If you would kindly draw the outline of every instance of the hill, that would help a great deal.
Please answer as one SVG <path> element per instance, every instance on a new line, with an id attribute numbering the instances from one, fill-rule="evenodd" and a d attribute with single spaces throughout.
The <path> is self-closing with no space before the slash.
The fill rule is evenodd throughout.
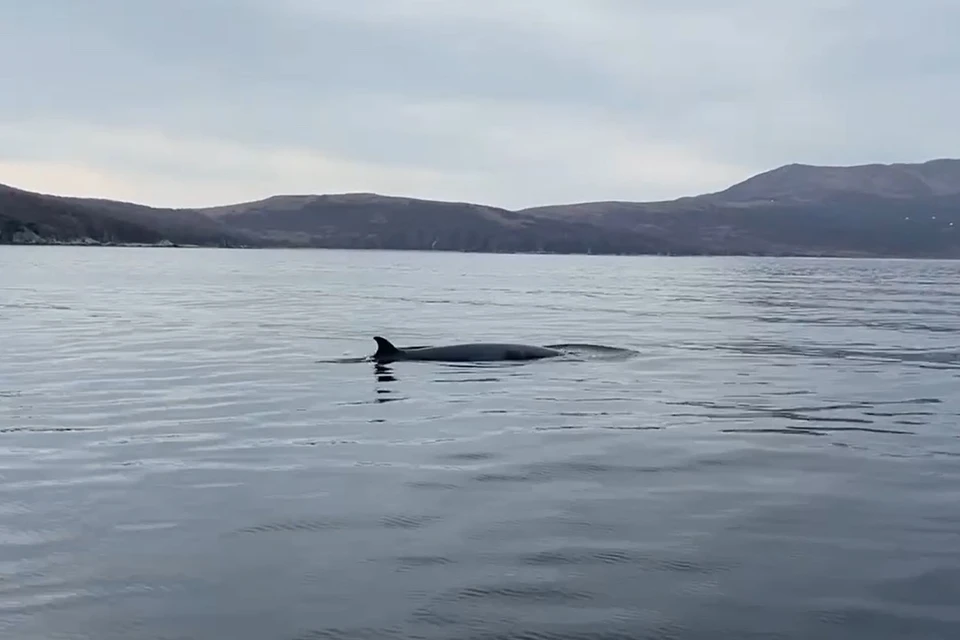
<path id="1" fill-rule="evenodd" d="M 361 248 L 502 252 L 722 254 L 923 257 L 960 258 L 960 160 L 942 159 L 923 163 L 832 167 L 792 164 L 764 172 L 718 192 L 658 202 L 596 202 L 531 208 L 517 211 L 469 203 L 426 200 L 365 193 L 275 196 L 259 201 L 201 209 L 159 209 L 131 203 L 36 194 L 8 187 L 0 187 L 0 242 L 168 243 L 210 246 Z"/>
<path id="2" fill-rule="evenodd" d="M 701 252 L 770 255 L 916 257 L 960 258 L 960 160 L 944 159 L 917 164 L 865 165 L 846 167 L 831 167 L 791 164 L 752 177 L 719 192 L 654 203 L 600 202 L 531 208 L 520 213 L 543 219 L 588 221 L 609 231 L 641 232 L 655 238 L 692 238 Z"/>
<path id="3" fill-rule="evenodd" d="M 161 209 L 135 204 L 107 200 L 76 198 L 33 193 L 0 184 L 0 243 L 33 244 L 158 244 L 220 246 L 262 245 L 263 240 L 241 230 L 231 229 L 194 210 Z"/>
<path id="4" fill-rule="evenodd" d="M 828 167 L 799 164 L 792 164 L 759 174 L 718 193 L 709 195 L 707 199 L 717 202 L 747 202 L 766 199 L 802 201 L 819 199 L 842 194 L 856 194 L 886 198 L 921 198 L 960 195 L 960 160 L 940 159 L 918 164 L 874 164 L 846 167 Z"/>
<path id="5" fill-rule="evenodd" d="M 288 245 L 333 248 L 499 252 L 618 253 L 654 253 L 662 251 L 693 251 L 686 243 L 650 238 L 640 231 L 624 231 L 612 234 L 602 227 L 587 221 L 540 218 L 504 209 L 468 203 L 445 202 L 365 194 L 336 194 L 313 196 L 276 196 L 262 201 L 199 210 L 204 214 L 234 229 L 257 234 L 271 242 Z"/>

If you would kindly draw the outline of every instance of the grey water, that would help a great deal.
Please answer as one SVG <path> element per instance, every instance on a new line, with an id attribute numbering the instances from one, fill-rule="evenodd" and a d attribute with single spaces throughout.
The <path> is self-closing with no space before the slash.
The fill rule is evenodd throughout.
<path id="1" fill-rule="evenodd" d="M 552 639 L 933 639 L 960 638 L 960 263 L 934 261 L 489 255 L 386 252 L 0 247 L 0 637 L 13 639 L 284 640 L 403 638 Z M 375 350 L 374 334 L 406 346 L 482 340 L 576 345 L 573 356 L 527 363 L 459 364 L 401 362 L 382 367 L 362 360 Z"/>

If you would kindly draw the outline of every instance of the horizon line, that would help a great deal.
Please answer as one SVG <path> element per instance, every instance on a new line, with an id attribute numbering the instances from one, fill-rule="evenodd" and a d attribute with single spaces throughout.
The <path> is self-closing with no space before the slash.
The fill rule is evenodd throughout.
<path id="1" fill-rule="evenodd" d="M 515 209 L 468 200 L 443 199 L 365 191 L 320 192 L 304 193 L 273 193 L 260 198 L 203 206 L 180 206 L 176 207 L 155 205 L 136 201 L 119 199 L 103 196 L 87 196 L 41 191 L 33 191 L 6 183 L 0 183 L 0 187 L 45 197 L 92 201 L 103 201 L 161 210 L 180 211 L 199 211 L 240 206 L 262 202 L 275 198 L 299 198 L 322 197 L 369 196 L 386 199 L 412 200 L 427 202 L 476 206 L 515 213 L 536 209 L 555 207 L 572 207 L 595 204 L 632 204 L 645 205 L 669 203 L 680 200 L 716 194 L 760 176 L 791 167 L 800 167 L 820 169 L 850 169 L 876 167 L 893 167 L 922 166 L 940 162 L 960 162 L 960 158 L 942 157 L 934 157 L 923 161 L 875 162 L 845 165 L 833 165 L 793 162 L 784 164 L 752 174 L 719 190 L 656 200 L 599 199 L 550 203 L 528 206 Z"/>

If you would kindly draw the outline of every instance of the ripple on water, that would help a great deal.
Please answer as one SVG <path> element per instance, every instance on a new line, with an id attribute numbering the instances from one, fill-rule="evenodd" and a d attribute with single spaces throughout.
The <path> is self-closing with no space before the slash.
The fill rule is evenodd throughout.
<path id="1" fill-rule="evenodd" d="M 241 529 L 236 533 L 247 534 L 254 534 L 284 532 L 317 532 L 346 529 L 350 528 L 355 524 L 348 521 L 336 520 L 308 520 L 304 521 L 277 522 L 251 526 Z"/>
<path id="2" fill-rule="evenodd" d="M 77 534 L 67 531 L 59 531 L 52 529 L 38 529 L 14 528 L 6 526 L 0 526 L 0 547 L 20 547 L 43 546 L 74 539 Z"/>

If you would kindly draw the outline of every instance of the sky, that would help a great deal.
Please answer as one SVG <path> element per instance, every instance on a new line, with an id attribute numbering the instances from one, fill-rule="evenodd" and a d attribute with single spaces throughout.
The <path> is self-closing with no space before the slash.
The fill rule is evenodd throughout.
<path id="1" fill-rule="evenodd" d="M 480 203 L 510 208 L 600 200 L 661 200 L 719 190 L 754 174 L 793 162 L 834 165 L 905 162 L 960 156 L 960 37 L 960 2 L 953 0 L 304 0 L 0 0 L 0 183 L 46 193 L 114 198 L 159 206 L 205 206 L 253 200 L 277 194 L 365 192 Z"/>

